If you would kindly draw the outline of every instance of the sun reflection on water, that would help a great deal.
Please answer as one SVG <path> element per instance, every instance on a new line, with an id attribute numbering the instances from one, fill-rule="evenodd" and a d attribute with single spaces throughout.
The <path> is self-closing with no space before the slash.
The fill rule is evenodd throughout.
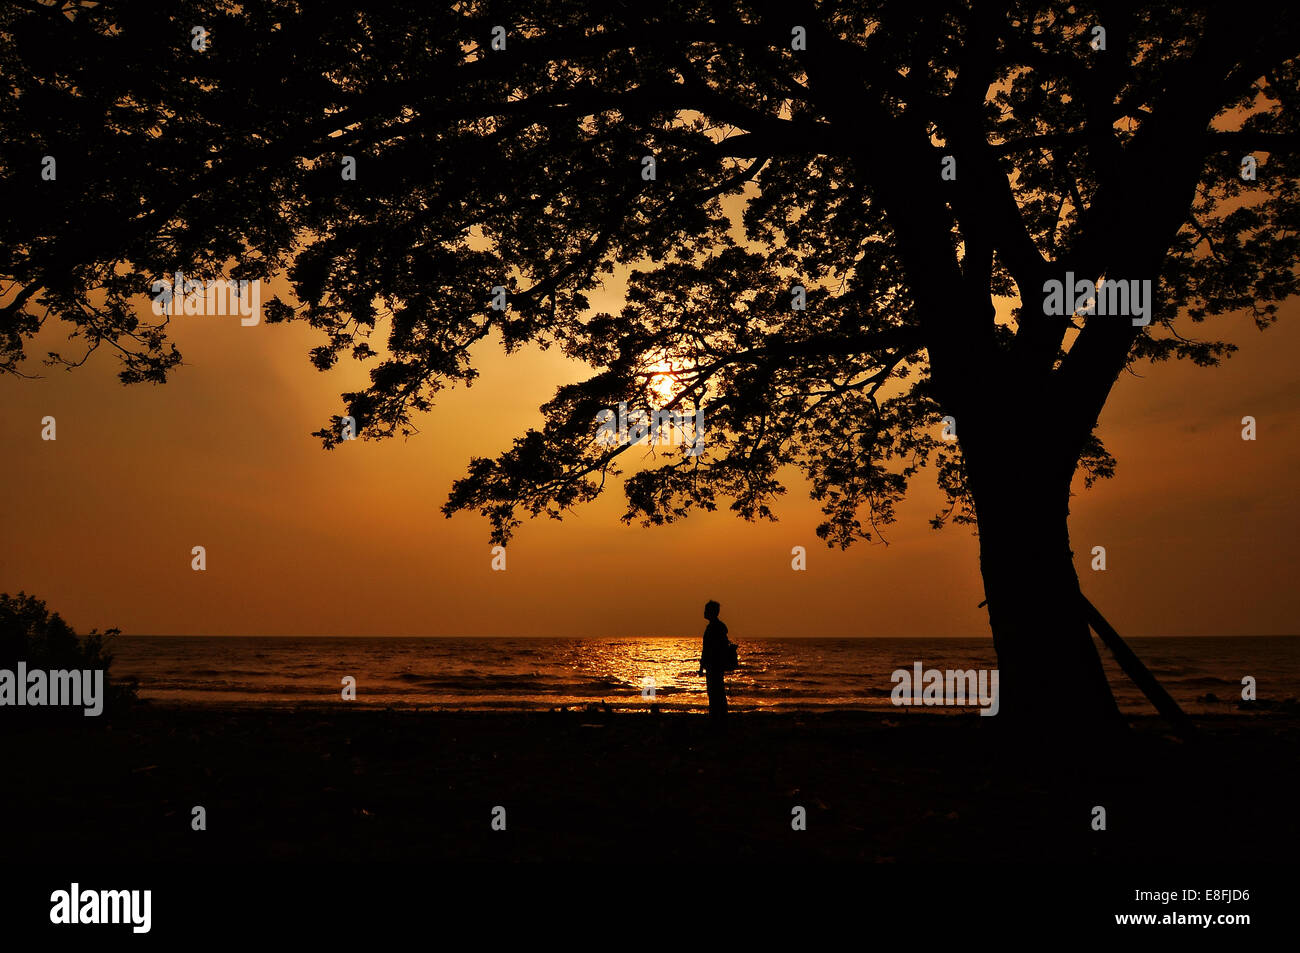
<path id="1" fill-rule="evenodd" d="M 701 643 L 700 638 L 627 638 L 585 644 L 581 653 L 573 656 L 569 663 L 570 669 L 584 680 L 608 682 L 615 691 L 605 701 L 613 707 L 644 707 L 656 703 L 662 708 L 697 708 L 707 704 L 704 678 L 698 674 Z M 743 695 L 763 668 L 752 662 L 727 678 L 729 695 Z M 653 698 L 648 697 L 651 685 L 654 689 Z"/>

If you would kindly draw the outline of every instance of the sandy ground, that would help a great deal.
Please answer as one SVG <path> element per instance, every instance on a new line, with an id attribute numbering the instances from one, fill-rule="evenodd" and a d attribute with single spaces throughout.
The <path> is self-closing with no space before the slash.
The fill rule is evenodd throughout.
<path id="1" fill-rule="evenodd" d="M 1008 744 L 980 717 L 916 713 L 736 714 L 721 736 L 698 714 L 526 713 L 171 709 L 145 705 L 114 722 L 2 726 L 7 778 L 0 790 L 8 849 L 21 856 L 95 860 L 196 861 L 386 859 L 412 861 L 590 861 L 612 866 L 759 859 L 899 862 L 1196 861 L 1282 860 L 1293 856 L 1299 840 L 1295 808 L 1300 719 L 1292 714 L 1248 714 L 1199 719 L 1206 741 L 1196 747 L 1177 741 L 1157 719 L 1136 719 L 1129 742 L 1104 756 L 1051 767 L 1043 753 Z M 207 831 L 191 830 L 193 806 L 206 808 Z M 1092 830 L 1093 807 L 1106 807 L 1106 831 Z M 505 831 L 492 830 L 493 808 L 505 807 Z M 795 807 L 806 809 L 806 831 L 792 830 Z"/>

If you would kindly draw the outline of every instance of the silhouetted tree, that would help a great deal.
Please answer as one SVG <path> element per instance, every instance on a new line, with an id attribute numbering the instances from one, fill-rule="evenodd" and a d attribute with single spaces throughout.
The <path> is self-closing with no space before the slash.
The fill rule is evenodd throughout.
<path id="1" fill-rule="evenodd" d="M 935 520 L 977 521 L 986 594 L 1000 664 L 1003 719 L 1089 728 L 1118 718 L 1081 609 L 1067 526 L 1071 481 L 1110 476 L 1115 463 L 1093 432 L 1114 380 L 1132 361 L 1183 358 L 1210 366 L 1232 349 L 1173 326 L 1249 308 L 1262 328 L 1296 287 L 1298 11 L 1279 7 L 1247 16 L 1231 3 L 861 2 L 463 3 L 446 10 L 422 1 L 368 8 L 109 0 L 95 5 L 10 3 L 1 15 L 0 66 L 10 87 L 3 118 L 3 276 L 12 282 L 0 319 L 10 371 L 46 314 L 70 321 L 92 350 L 106 342 L 121 350 L 124 381 L 161 381 L 179 358 L 137 299 L 162 274 L 266 278 L 287 265 L 297 301 L 268 303 L 267 320 L 304 319 L 328 336 L 311 357 L 324 369 L 346 352 L 375 363 L 369 389 L 344 396 L 362 437 L 404 434 L 445 385 L 473 381 L 472 345 L 553 346 L 593 367 L 591 379 L 559 387 L 540 430 L 530 430 L 497 459 L 474 459 L 444 509 L 481 511 L 503 542 L 525 515 L 557 515 L 601 492 L 623 451 L 597 440 L 596 413 L 625 399 L 634 407 L 706 405 L 707 446 L 701 455 L 672 452 L 626 478 L 627 519 L 661 524 L 725 500 L 743 518 L 769 517 L 784 465 L 803 471 L 826 514 L 817 532 L 832 546 L 872 537 L 920 467 L 933 466 L 952 506 Z M 1155 283 L 1151 326 L 1110 314 L 1044 314 L 1045 282 L 1076 277 Z M 619 265 L 634 267 L 620 314 L 591 314 L 586 295 Z M 955 418 L 957 443 L 939 439 L 940 417 Z M 1008 319 L 996 319 L 994 297 L 1016 299 Z M 57 180 L 41 180 L 43 156 L 58 158 Z M 328 447 L 341 439 L 338 416 L 320 434 Z M 1259 162 L 1256 181 L 1241 177 L 1247 153 Z M 806 309 L 792 308 L 794 284 L 807 287 Z M 506 289 L 506 309 L 493 310 L 494 286 Z M 369 345 L 373 331 L 386 334 L 386 354 Z M 194 50 L 195 26 L 211 41 Z"/>
<path id="2" fill-rule="evenodd" d="M 95 629 L 81 637 L 56 613 L 50 613 L 44 601 L 20 591 L 16 596 L 0 592 L 0 668 L 14 672 L 19 661 L 25 662 L 29 670 L 38 669 L 48 671 L 98 669 L 105 671 L 104 715 L 112 715 L 135 703 L 138 689 L 134 681 L 109 680 L 108 674 L 113 658 L 110 649 L 111 640 L 121 633 L 115 628 L 102 633 Z M 12 709 L 7 713 L 11 718 L 34 712 L 79 720 L 84 717 L 83 711 L 75 708 Z M 26 684 L 16 690 L 26 692 Z"/>

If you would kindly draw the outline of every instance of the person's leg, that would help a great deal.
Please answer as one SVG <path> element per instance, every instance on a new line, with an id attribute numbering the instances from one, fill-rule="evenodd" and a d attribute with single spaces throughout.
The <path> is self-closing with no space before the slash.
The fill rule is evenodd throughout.
<path id="1" fill-rule="evenodd" d="M 726 713 L 726 700 L 724 680 L 722 673 L 709 671 L 707 675 L 707 681 L 710 715 L 714 721 L 721 721 Z"/>

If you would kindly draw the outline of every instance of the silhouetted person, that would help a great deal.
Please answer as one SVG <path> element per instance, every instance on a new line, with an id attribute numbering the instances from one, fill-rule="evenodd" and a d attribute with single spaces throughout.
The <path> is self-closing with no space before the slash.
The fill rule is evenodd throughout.
<path id="1" fill-rule="evenodd" d="M 719 620 L 720 603 L 710 600 L 705 606 L 704 615 L 709 621 L 704 633 L 700 661 L 700 674 L 708 673 L 706 679 L 710 716 L 715 723 L 723 722 L 727 707 L 724 678 L 728 660 L 729 641 L 727 637 L 727 626 Z"/>

